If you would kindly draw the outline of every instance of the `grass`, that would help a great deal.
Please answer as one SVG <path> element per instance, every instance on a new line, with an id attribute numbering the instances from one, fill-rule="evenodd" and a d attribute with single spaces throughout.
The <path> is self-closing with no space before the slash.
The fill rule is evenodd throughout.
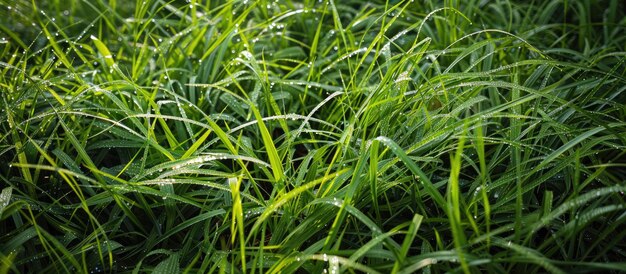
<path id="1" fill-rule="evenodd" d="M 626 18 L 622 0 L 542 1 L 325 1 L 177 1 L 150 0 L 138 1 L 0 1 L 0 50 L 0 174 L 0 273 L 40 272 L 275 273 L 306 272 L 430 273 L 619 272 L 626 268 L 626 155 Z"/>

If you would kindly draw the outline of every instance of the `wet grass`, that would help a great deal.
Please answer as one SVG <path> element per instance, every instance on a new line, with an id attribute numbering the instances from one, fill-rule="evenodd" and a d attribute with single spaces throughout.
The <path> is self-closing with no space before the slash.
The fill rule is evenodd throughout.
<path id="1" fill-rule="evenodd" d="M 626 21 L 624 3 L 616 0 L 544 1 L 160 1 L 2 1 L 0 67 L 0 272 L 106 272 L 347 273 L 478 272 L 511 273 L 549 272 L 558 273 L 617 271 L 625 269 L 626 113 Z"/>

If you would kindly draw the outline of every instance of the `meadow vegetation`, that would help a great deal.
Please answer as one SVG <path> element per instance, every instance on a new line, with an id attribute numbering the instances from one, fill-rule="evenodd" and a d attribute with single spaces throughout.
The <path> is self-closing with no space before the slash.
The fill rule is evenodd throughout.
<path id="1" fill-rule="evenodd" d="M 447 273 L 617 272 L 626 269 L 626 48 L 626 3 L 618 0 L 493 1 L 305 0 L 205 0 L 99 0 L 0 1 L 0 273 L 109 273 L 113 272 L 270 273 Z"/>

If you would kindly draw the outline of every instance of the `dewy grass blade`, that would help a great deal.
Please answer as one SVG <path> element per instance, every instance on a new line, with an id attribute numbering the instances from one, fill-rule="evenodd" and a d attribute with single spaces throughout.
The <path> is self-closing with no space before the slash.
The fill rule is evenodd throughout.
<path id="1" fill-rule="evenodd" d="M 229 186 L 230 186 L 233 203 L 231 222 L 231 243 L 234 244 L 238 234 L 240 249 L 240 257 L 242 269 L 243 273 L 246 273 L 246 261 L 245 246 L 246 244 L 244 232 L 243 211 L 240 190 L 241 183 L 242 177 L 236 178 L 229 178 L 228 181 Z"/>
<path id="2" fill-rule="evenodd" d="M 256 232 L 261 224 L 276 210 L 290 200 L 296 198 L 299 194 L 312 188 L 328 180 L 330 180 L 340 175 L 349 171 L 351 169 L 344 169 L 334 173 L 328 174 L 328 175 L 297 187 L 281 196 L 275 201 L 267 206 L 267 207 L 259 217 L 252 228 L 248 237 L 248 238 Z"/>
<path id="3" fill-rule="evenodd" d="M 504 240 L 495 238 L 493 242 L 494 244 L 503 248 L 511 249 L 521 256 L 520 260 L 525 260 L 539 265 L 549 272 L 557 274 L 562 274 L 566 273 L 554 265 L 548 260 L 544 257 L 539 254 L 534 250 L 521 246 L 510 241 L 506 242 Z"/>
<path id="4" fill-rule="evenodd" d="M 393 267 L 392 273 L 397 273 L 401 268 L 404 263 L 404 260 L 408 255 L 409 250 L 412 245 L 422 221 L 423 221 L 423 215 L 415 214 L 410 224 L 404 240 L 402 244 L 402 248 L 400 252 L 399 256 Z"/>
<path id="5" fill-rule="evenodd" d="M 204 134 L 194 142 L 190 148 L 181 156 L 181 159 L 184 159 L 189 157 L 196 152 L 199 147 L 203 144 L 210 134 L 211 132 L 211 130 L 206 130 Z"/>
<path id="6" fill-rule="evenodd" d="M 179 259 L 180 255 L 178 253 L 174 253 L 170 255 L 169 256 L 169 257 L 161 262 L 154 268 L 153 273 L 158 274 L 178 273 L 180 272 L 179 265 Z"/>
<path id="7" fill-rule="evenodd" d="M 2 214 L 5 210 L 5 209 L 9 204 L 11 198 L 12 192 L 12 187 L 6 187 L 4 188 L 3 188 L 1 193 L 0 194 L 0 220 L 4 219 Z"/>
<path id="8" fill-rule="evenodd" d="M 469 273 L 470 271 L 465 258 L 463 248 L 466 244 L 466 237 L 463 231 L 463 226 L 461 216 L 461 204 L 465 204 L 465 202 L 461 203 L 461 197 L 459 183 L 459 177 L 462 164 L 461 161 L 465 143 L 466 136 L 461 136 L 456 147 L 456 151 L 453 158 L 451 158 L 450 163 L 451 169 L 446 196 L 447 196 L 447 213 L 452 233 L 455 248 L 458 254 L 462 268 L 465 273 Z M 467 125 L 466 123 L 463 133 L 467 132 Z"/>
<path id="9" fill-rule="evenodd" d="M 379 142 L 372 142 L 369 148 L 370 149 L 369 162 L 370 162 L 369 169 L 370 190 L 371 198 L 372 203 L 375 215 L 377 219 L 381 219 L 380 209 L 378 203 L 379 196 L 378 191 L 379 186 L 378 185 L 378 152 Z"/>
<path id="10" fill-rule="evenodd" d="M 74 68 L 64 52 L 58 44 L 55 39 L 56 35 L 52 35 L 47 28 L 47 26 L 44 26 L 41 28 L 53 48 L 55 53 L 59 58 L 60 61 L 70 70 Z"/>
<path id="11" fill-rule="evenodd" d="M 96 37 L 92 35 L 90 38 L 94 43 L 97 49 L 103 57 L 105 61 L 105 62 L 109 67 L 113 67 L 115 63 L 113 57 L 113 56 L 106 45 L 100 40 Z"/>
<path id="12" fill-rule="evenodd" d="M 255 107 L 251 105 L 252 110 L 254 115 L 258 122 L 257 124 L 259 128 L 265 149 L 268 155 L 274 178 L 273 178 L 275 183 L 282 183 L 284 174 L 283 165 L 273 141 L 271 136 L 265 125 L 259 112 Z"/>
<path id="13" fill-rule="evenodd" d="M 600 126 L 599 127 L 593 128 L 571 140 L 562 146 L 555 150 L 550 154 L 546 156 L 544 160 L 535 167 L 534 168 L 535 170 L 539 170 L 562 155 L 566 151 L 593 135 L 602 131 L 607 128 Z"/>
<path id="14" fill-rule="evenodd" d="M 443 197 L 437 188 L 433 184 L 430 180 L 428 176 L 416 165 L 414 161 L 410 159 L 403 149 L 398 146 L 394 141 L 386 137 L 378 137 L 373 141 L 377 141 L 382 143 L 389 147 L 393 153 L 397 155 L 402 161 L 414 174 L 423 186 L 428 194 L 430 195 L 436 204 L 442 208 L 445 208 L 446 203 Z"/>

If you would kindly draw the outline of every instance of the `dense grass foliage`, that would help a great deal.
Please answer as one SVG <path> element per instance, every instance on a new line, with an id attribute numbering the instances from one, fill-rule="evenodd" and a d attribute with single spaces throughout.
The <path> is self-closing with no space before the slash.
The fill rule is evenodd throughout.
<path id="1" fill-rule="evenodd" d="M 500 273 L 621 271 L 626 268 L 626 62 L 626 4 L 618 0 L 538 1 L 431 1 L 243 0 L 231 1 L 1 0 L 0 24 L 0 272 L 116 272 L 337 273 L 488 272 Z"/>

